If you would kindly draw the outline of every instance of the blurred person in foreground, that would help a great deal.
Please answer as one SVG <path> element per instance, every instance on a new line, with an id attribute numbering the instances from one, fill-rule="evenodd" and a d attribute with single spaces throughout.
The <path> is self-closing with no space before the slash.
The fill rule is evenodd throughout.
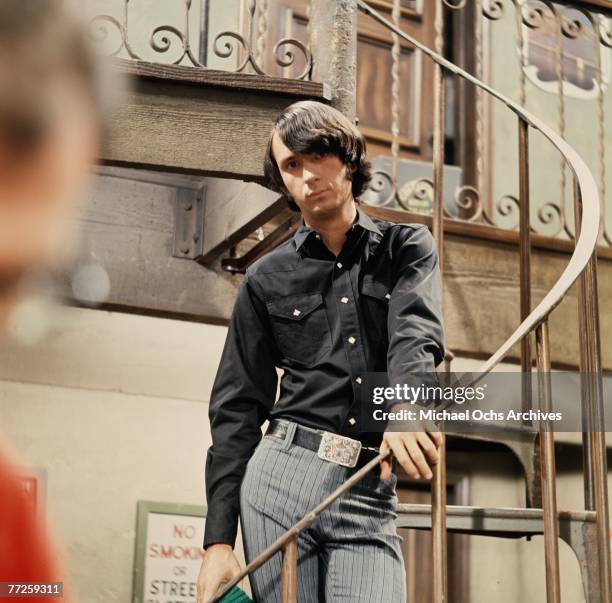
<path id="1" fill-rule="evenodd" d="M 57 0 L 0 0 L 0 335 L 4 333 L 19 300 L 23 282 L 31 270 L 55 266 L 68 254 L 71 238 L 68 227 L 84 194 L 88 169 L 95 158 L 99 135 L 99 71 L 80 20 L 66 11 L 64 3 Z M 7 443 L 0 441 L 0 582 L 26 582 L 47 583 L 64 581 L 53 542 L 25 504 L 16 468 L 19 462 Z M 37 597 L 38 601 L 57 601 L 57 598 Z M 0 592 L 0 602 L 6 598 Z"/>

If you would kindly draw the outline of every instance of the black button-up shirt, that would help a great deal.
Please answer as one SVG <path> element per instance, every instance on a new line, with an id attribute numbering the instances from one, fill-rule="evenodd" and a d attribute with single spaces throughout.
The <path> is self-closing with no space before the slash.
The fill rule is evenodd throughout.
<path id="1" fill-rule="evenodd" d="M 280 418 L 358 439 L 369 445 L 381 443 L 381 434 L 366 434 L 359 431 L 359 401 L 365 373 L 387 372 L 390 385 L 403 382 L 402 374 L 433 372 L 444 356 L 440 276 L 434 239 L 425 225 L 397 224 L 370 218 L 359 209 L 356 223 L 347 233 L 345 244 L 337 257 L 330 252 L 317 232 L 302 223 L 293 237 L 249 267 L 237 295 L 218 372 L 212 391 L 209 412 L 213 444 L 207 454 L 206 482 L 208 506 L 204 547 L 217 543 L 234 544 L 239 513 L 239 490 L 247 463 L 261 438 L 261 425 L 268 419 Z M 279 397 L 275 404 L 278 381 L 277 367 L 282 369 Z"/>

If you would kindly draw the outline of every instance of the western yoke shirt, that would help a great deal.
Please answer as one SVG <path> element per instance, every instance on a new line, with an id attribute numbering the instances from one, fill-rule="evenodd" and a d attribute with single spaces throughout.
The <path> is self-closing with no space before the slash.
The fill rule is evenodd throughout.
<path id="1" fill-rule="evenodd" d="M 207 514 L 204 547 L 219 543 L 234 545 L 239 514 L 239 490 L 246 466 L 262 436 L 261 427 L 266 420 L 280 418 L 360 440 L 368 445 L 379 445 L 383 434 L 359 432 L 360 392 L 366 373 L 387 372 L 390 386 L 403 382 L 407 373 L 432 373 L 444 357 L 440 272 L 433 238 L 426 225 L 396 224 L 371 218 L 358 208 L 356 222 L 346 234 L 346 242 L 337 258 L 326 246 L 318 233 L 302 223 L 292 238 L 253 264 L 247 271 L 237 295 L 220 364 L 211 395 L 209 411 L 213 445 L 209 448 L 206 463 Z M 275 404 L 278 381 L 277 367 L 282 369 L 279 397 Z"/>

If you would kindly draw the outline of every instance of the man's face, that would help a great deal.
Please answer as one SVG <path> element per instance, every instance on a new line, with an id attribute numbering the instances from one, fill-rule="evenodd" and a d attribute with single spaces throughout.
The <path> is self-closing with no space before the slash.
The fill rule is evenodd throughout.
<path id="1" fill-rule="evenodd" d="M 278 134 L 274 134 L 272 142 L 272 152 L 277 164 L 284 183 L 293 200 L 297 204 L 306 220 L 310 218 L 318 219 L 332 217 L 341 212 L 345 205 L 353 202 L 352 189 L 352 183 L 347 179 L 346 167 L 337 155 L 299 154 L 294 152 L 285 145 Z"/>

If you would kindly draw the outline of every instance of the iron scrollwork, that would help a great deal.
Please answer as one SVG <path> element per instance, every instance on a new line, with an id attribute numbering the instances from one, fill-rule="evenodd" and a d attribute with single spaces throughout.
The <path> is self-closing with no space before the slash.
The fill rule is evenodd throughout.
<path id="1" fill-rule="evenodd" d="M 213 44 L 213 49 L 216 55 L 222 58 L 230 58 L 236 50 L 236 46 L 231 40 L 235 40 L 241 46 L 245 56 L 238 66 L 234 71 L 239 73 L 243 71 L 249 66 L 259 75 L 268 75 L 255 57 L 252 46 L 249 42 L 252 38 L 256 6 L 256 0 L 249 0 L 247 8 L 249 17 L 248 34 L 248 40 L 239 33 L 231 31 L 223 31 L 216 35 Z M 273 55 L 277 65 L 286 68 L 295 64 L 296 58 L 294 49 L 298 50 L 303 54 L 306 65 L 302 73 L 295 78 L 301 80 L 310 79 L 313 65 L 313 59 L 310 50 L 299 40 L 292 38 L 283 38 L 276 43 L 273 49 Z M 224 38 L 228 38 L 221 49 L 219 46 L 219 42 Z M 284 49 L 284 53 L 279 54 L 280 50 L 288 46 L 293 48 Z"/>
<path id="2" fill-rule="evenodd" d="M 200 68 L 207 68 L 196 56 L 191 47 L 189 22 L 192 8 L 192 0 L 183 0 L 183 28 L 168 24 L 157 25 L 152 31 L 149 37 L 149 47 L 159 55 L 168 55 L 179 44 L 179 52 L 176 59 L 167 62 L 178 65 L 183 64 Z M 105 52 L 111 56 L 118 56 L 123 52 L 131 59 L 144 60 L 143 56 L 135 51 L 129 41 L 129 16 L 130 0 L 123 0 L 123 9 L 121 19 L 109 14 L 97 14 L 89 23 L 91 37 L 97 44 L 104 44 L 111 38 L 114 29 L 119 41 Z M 251 43 L 257 0 L 248 0 L 247 10 L 249 18 L 247 39 L 236 31 L 223 31 L 216 35 L 213 42 L 213 51 L 219 58 L 230 58 L 237 50 L 238 45 L 245 56 L 233 71 L 238 73 L 243 72 L 249 68 L 259 75 L 269 76 L 254 55 Z M 299 40 L 292 38 L 283 38 L 274 45 L 273 54 L 276 65 L 285 68 L 293 66 L 299 54 L 303 55 L 306 68 L 294 79 L 309 80 L 312 74 L 313 58 L 309 48 Z"/>

